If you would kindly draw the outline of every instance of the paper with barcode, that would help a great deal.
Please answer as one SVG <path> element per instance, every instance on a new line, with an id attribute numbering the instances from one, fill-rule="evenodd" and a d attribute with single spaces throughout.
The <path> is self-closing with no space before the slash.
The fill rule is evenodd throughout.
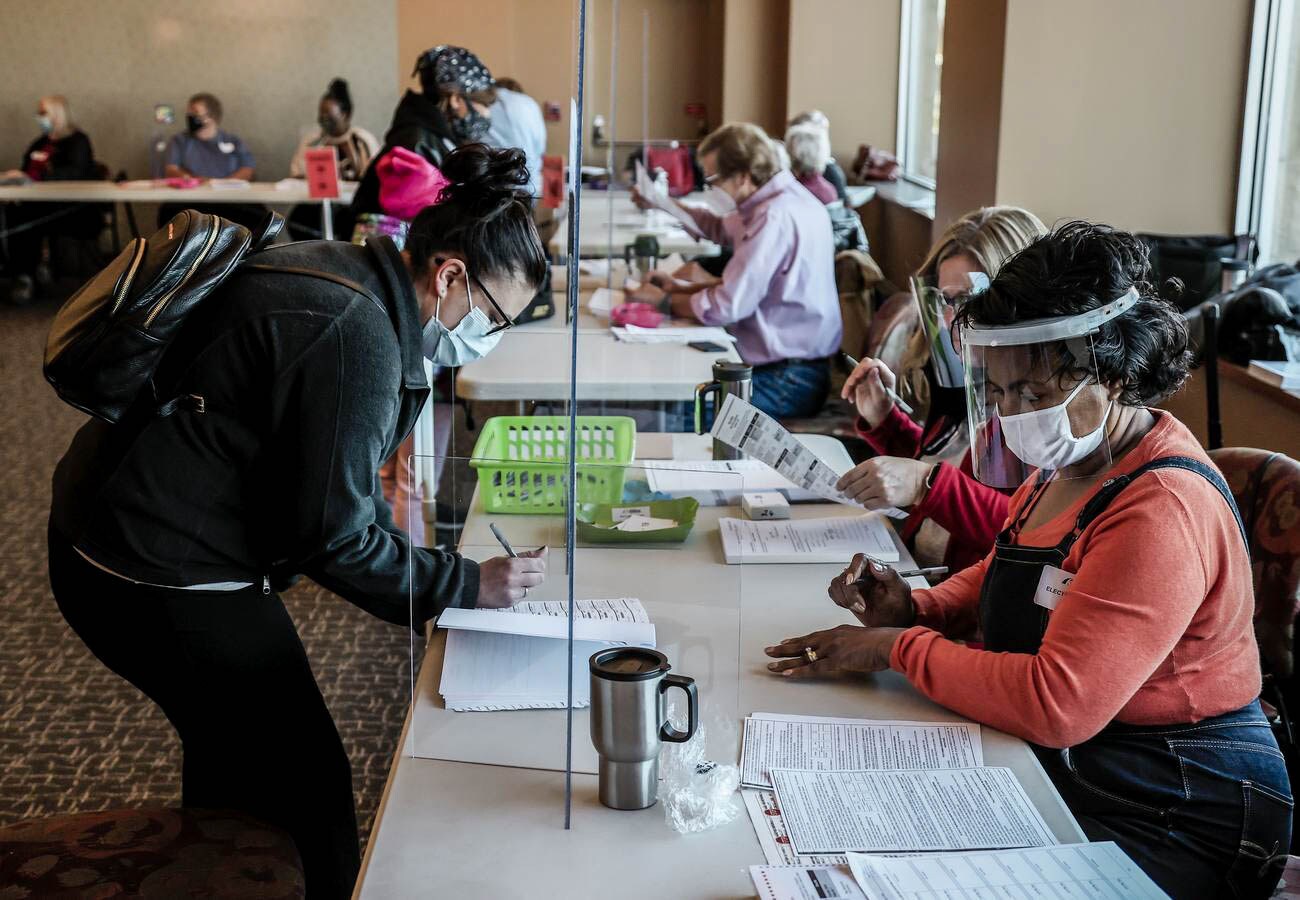
<path id="1" fill-rule="evenodd" d="M 821 498 L 849 505 L 859 505 L 844 496 L 835 486 L 847 468 L 834 466 L 820 458 L 777 421 L 748 402 L 734 395 L 727 395 L 715 418 L 711 433 L 714 438 L 729 446 L 765 463 L 794 484 Z"/>

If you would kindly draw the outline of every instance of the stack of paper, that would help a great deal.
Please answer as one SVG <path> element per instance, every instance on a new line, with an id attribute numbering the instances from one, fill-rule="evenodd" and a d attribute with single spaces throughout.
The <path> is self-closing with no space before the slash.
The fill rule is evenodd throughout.
<path id="1" fill-rule="evenodd" d="M 685 344 L 698 341 L 704 341 L 725 344 L 734 343 L 735 337 L 722 328 L 698 326 L 647 328 L 630 324 L 625 326 L 616 326 L 609 329 L 618 341 L 625 343 L 656 344 Z"/>
<path id="2" fill-rule="evenodd" d="M 759 460 L 744 459 L 736 460 L 678 461 L 649 461 L 641 463 L 645 471 L 647 483 L 651 490 L 676 496 L 690 496 L 707 506 L 739 505 L 741 494 L 745 492 L 777 490 L 782 492 L 790 502 L 819 499 L 816 495 L 800 487 Z"/>
<path id="3" fill-rule="evenodd" d="M 726 564 L 827 563 L 847 563 L 859 552 L 881 562 L 898 562 L 900 554 L 883 512 L 862 515 L 815 519 L 777 520 L 753 520 L 725 517 L 718 519 Z"/>
<path id="4" fill-rule="evenodd" d="M 449 710 L 478 711 L 566 707 L 569 667 L 573 669 L 574 707 L 586 707 L 591 702 L 587 663 L 590 655 L 605 647 L 617 645 L 655 647 L 655 631 L 639 599 L 578 600 L 575 607 L 573 659 L 568 659 L 568 604 L 564 601 L 525 602 L 506 610 L 476 609 L 447 609 L 439 616 L 438 625 L 448 631 L 439 690 Z"/>
<path id="5" fill-rule="evenodd" d="M 1167 896 L 1115 843 L 1107 842 L 1051 846 L 1039 849 L 990 852 L 911 855 L 904 857 L 884 857 L 853 853 L 848 855 L 851 871 L 864 895 L 872 900 L 928 900 L 939 896 L 951 900 L 978 900 L 994 897 L 1124 898 L 1128 900 L 1167 900 Z M 772 894 L 774 900 L 801 896 L 796 894 Z M 829 896 L 853 897 L 847 893 Z M 780 875 L 769 879 L 779 883 Z"/>

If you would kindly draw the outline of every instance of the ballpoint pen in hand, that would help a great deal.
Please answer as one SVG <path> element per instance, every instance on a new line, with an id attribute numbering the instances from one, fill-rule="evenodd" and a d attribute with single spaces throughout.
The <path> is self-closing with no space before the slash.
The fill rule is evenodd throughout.
<path id="1" fill-rule="evenodd" d="M 494 535 L 506 552 L 510 558 L 517 558 L 517 554 L 513 549 L 509 542 L 495 523 L 489 523 L 490 529 Z"/>
<path id="2" fill-rule="evenodd" d="M 914 410 L 909 404 L 905 402 L 897 392 L 882 382 L 882 386 L 893 402 L 905 413 L 909 415 L 913 414 Z M 852 368 L 856 368 L 860 362 L 847 353 L 841 353 L 845 360 Z"/>
<path id="3" fill-rule="evenodd" d="M 945 575 L 949 573 L 949 567 L 943 566 L 939 566 L 896 571 L 900 578 L 921 577 L 927 577 Z M 874 580 L 871 576 L 865 575 L 853 582 L 856 584 L 862 584 Z M 872 563 L 883 568 L 886 568 L 885 564 L 876 562 L 873 559 Z"/>

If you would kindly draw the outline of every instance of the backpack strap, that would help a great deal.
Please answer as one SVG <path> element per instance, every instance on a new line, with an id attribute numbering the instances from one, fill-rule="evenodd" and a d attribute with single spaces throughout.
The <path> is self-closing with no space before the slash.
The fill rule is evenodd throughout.
<path id="1" fill-rule="evenodd" d="M 249 249 L 248 253 L 254 253 L 264 249 L 271 245 L 281 232 L 285 224 L 285 219 L 279 212 L 269 211 L 259 224 L 257 228 L 252 231 Z"/>
<path id="2" fill-rule="evenodd" d="M 1216 488 L 1232 512 L 1248 555 L 1250 551 L 1248 535 L 1234 498 L 1220 472 L 1204 462 L 1185 456 L 1171 456 L 1153 460 L 1126 474 L 1107 479 L 1100 490 L 1086 503 L 1078 516 L 1074 530 L 1065 540 L 1071 544 L 1082 532 L 1109 504 L 1123 489 L 1144 473 L 1160 469 L 1172 468 L 1195 472 Z"/>

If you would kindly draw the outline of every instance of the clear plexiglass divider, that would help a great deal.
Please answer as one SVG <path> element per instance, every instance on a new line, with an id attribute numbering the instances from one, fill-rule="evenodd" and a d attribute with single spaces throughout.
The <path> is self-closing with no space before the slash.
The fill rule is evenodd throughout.
<path id="1" fill-rule="evenodd" d="M 479 565 L 480 587 L 474 608 L 445 610 L 435 623 L 419 622 L 429 603 L 417 550 L 412 563 L 412 696 L 405 751 L 411 757 L 554 772 L 557 814 L 564 801 L 566 774 L 571 777 L 571 827 L 592 827 L 619 807 L 648 802 L 662 810 L 664 790 L 686 759 L 735 763 L 739 754 L 742 566 L 726 564 L 720 521 L 737 515 L 743 478 L 735 473 L 711 471 L 708 437 L 636 431 L 634 419 L 620 416 L 578 416 L 577 463 L 546 450 L 568 444 L 566 418 L 499 416 L 480 421 L 477 456 L 412 455 L 405 463 L 409 482 L 434 490 L 441 504 L 407 503 L 406 528 L 416 535 L 426 510 L 425 534 L 446 540 L 446 549 Z M 544 551 L 545 576 L 539 585 L 502 595 L 493 569 L 506 554 L 502 540 L 517 554 Z M 636 687 L 606 692 L 591 676 L 592 655 L 620 649 L 655 651 L 608 661 L 614 670 L 667 664 Z M 601 754 L 622 764 L 639 755 L 643 779 L 656 784 L 649 794 L 601 794 L 599 773 Z M 576 480 L 572 553 L 567 542 L 569 478 Z M 455 508 L 462 521 L 455 533 L 437 526 L 436 514 Z M 593 734 L 592 700 L 602 707 L 595 714 L 615 725 Z M 631 724 L 652 721 L 657 727 L 639 732 Z M 661 739 L 693 733 L 682 745 Z"/>

